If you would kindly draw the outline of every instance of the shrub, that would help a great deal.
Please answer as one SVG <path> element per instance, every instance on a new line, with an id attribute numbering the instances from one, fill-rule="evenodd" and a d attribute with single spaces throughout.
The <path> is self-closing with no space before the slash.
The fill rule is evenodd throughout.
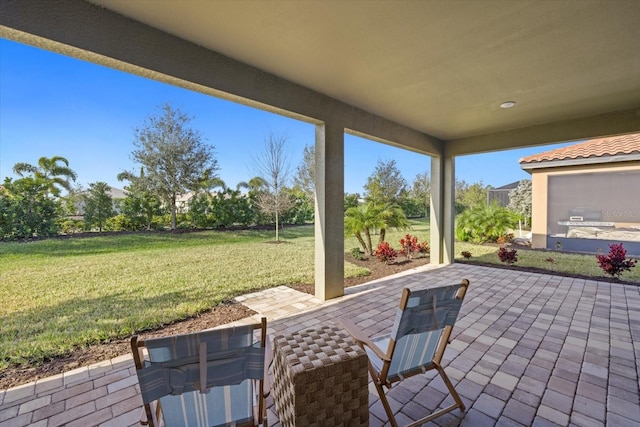
<path id="1" fill-rule="evenodd" d="M 466 260 L 470 259 L 472 255 L 470 251 L 462 251 L 461 254 L 464 258 Z"/>
<path id="2" fill-rule="evenodd" d="M 394 261 L 397 256 L 397 253 L 387 242 L 383 242 L 379 244 L 374 252 L 374 256 L 381 262 L 390 263 Z"/>
<path id="3" fill-rule="evenodd" d="M 501 247 L 498 253 L 498 256 L 501 261 L 506 263 L 508 264 L 512 264 L 518 261 L 517 256 L 517 250 L 515 249 L 511 249 L 511 250 L 504 248 L 506 247 Z"/>
<path id="4" fill-rule="evenodd" d="M 363 260 L 364 258 L 364 252 L 363 252 L 359 249 L 361 248 L 355 247 L 351 249 L 350 252 L 353 257 L 358 260 Z"/>
<path id="5" fill-rule="evenodd" d="M 401 250 L 398 252 L 410 260 L 412 258 L 412 254 L 419 251 L 418 238 L 415 236 L 411 236 L 410 234 L 406 234 L 404 238 L 400 239 Z"/>
<path id="6" fill-rule="evenodd" d="M 67 218 L 63 218 L 58 222 L 61 232 L 65 234 L 72 234 L 82 232 L 84 225 L 84 221 L 77 219 Z"/>
<path id="7" fill-rule="evenodd" d="M 418 252 L 422 254 L 429 254 L 430 252 L 430 247 L 428 243 L 426 242 L 420 242 L 418 245 Z"/>
<path id="8" fill-rule="evenodd" d="M 513 241 L 514 237 L 513 233 L 505 233 L 497 238 L 496 242 L 499 244 L 504 245 L 502 244 L 508 243 Z"/>
<path id="9" fill-rule="evenodd" d="M 461 241 L 471 241 L 475 243 L 483 243 L 487 241 L 497 241 L 499 237 L 503 236 L 508 239 L 507 231 L 513 227 L 517 222 L 515 215 L 507 209 L 494 204 L 487 206 L 481 206 L 467 210 L 457 216 L 455 234 L 457 239 Z"/>
<path id="10" fill-rule="evenodd" d="M 614 244 L 609 245 L 610 250 L 607 255 L 596 255 L 597 260 L 600 267 L 604 272 L 614 277 L 619 278 L 624 271 L 629 271 L 636 265 L 637 261 L 635 260 L 626 258 L 626 249 L 624 248 L 622 242 L 618 245 Z"/>
<path id="11" fill-rule="evenodd" d="M 144 229 L 140 221 L 136 221 L 136 219 L 122 214 L 106 219 L 104 229 L 106 231 L 134 231 Z"/>

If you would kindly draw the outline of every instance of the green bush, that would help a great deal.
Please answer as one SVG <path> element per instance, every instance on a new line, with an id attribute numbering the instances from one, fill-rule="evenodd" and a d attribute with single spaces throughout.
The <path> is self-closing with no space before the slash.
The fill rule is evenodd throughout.
<path id="1" fill-rule="evenodd" d="M 68 234 L 72 234 L 82 232 L 84 228 L 84 221 L 79 219 L 66 218 L 62 218 L 58 220 L 59 229 L 61 233 Z"/>
<path id="2" fill-rule="evenodd" d="M 359 247 L 355 247 L 351 249 L 350 252 L 353 257 L 358 260 L 363 260 L 364 258 L 364 254 Z"/>
<path id="3" fill-rule="evenodd" d="M 496 204 L 486 206 L 480 206 L 466 210 L 456 217 L 456 226 L 455 235 L 457 240 L 464 241 L 470 241 L 476 243 L 483 243 L 489 241 L 495 242 L 507 233 L 509 229 L 513 228 L 517 222 L 517 218 L 511 211 Z"/>
<path id="4" fill-rule="evenodd" d="M 141 230 L 145 227 L 143 223 L 144 219 L 130 217 L 123 214 L 119 214 L 115 216 L 108 218 L 105 222 L 104 231 L 134 231 Z"/>

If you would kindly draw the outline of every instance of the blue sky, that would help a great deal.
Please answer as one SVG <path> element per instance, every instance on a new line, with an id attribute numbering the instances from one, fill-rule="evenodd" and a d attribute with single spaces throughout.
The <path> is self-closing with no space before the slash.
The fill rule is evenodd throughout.
<path id="1" fill-rule="evenodd" d="M 135 169 L 129 155 L 133 149 L 134 129 L 142 125 L 146 118 L 158 112 L 157 107 L 167 102 L 193 117 L 192 128 L 200 132 L 205 142 L 214 145 L 220 169 L 219 175 L 229 187 L 235 187 L 238 182 L 247 181 L 255 175 L 251 153 L 261 152 L 265 139 L 271 133 L 287 136 L 292 172 L 300 162 L 304 146 L 314 143 L 314 126 L 306 123 L 194 92 L 7 40 L 0 39 L 0 178 L 13 177 L 12 166 L 18 162 L 37 164 L 38 157 L 59 155 L 67 158 L 81 185 L 102 181 L 120 189 L 124 185 L 115 178 L 120 171 Z M 430 170 L 429 157 L 346 134 L 345 139 L 345 192 L 362 194 L 367 178 L 373 171 L 378 160 L 395 160 L 405 179 L 410 185 L 417 174 Z M 470 183 L 480 182 L 497 187 L 529 177 L 519 166 L 518 159 L 567 144 L 461 157 L 456 159 L 457 178 Z"/>

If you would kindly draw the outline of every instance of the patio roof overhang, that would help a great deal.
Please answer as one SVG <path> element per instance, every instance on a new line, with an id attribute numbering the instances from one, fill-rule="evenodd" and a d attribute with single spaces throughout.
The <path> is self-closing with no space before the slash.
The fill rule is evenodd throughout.
<path id="1" fill-rule="evenodd" d="M 431 156 L 432 184 L 432 262 L 447 263 L 453 259 L 453 208 L 455 156 L 640 131 L 640 3 L 635 0 L 608 0 L 547 2 L 529 1 L 333 2 L 245 1 L 223 2 L 191 1 L 172 2 L 112 0 L 64 0 L 53 2 L 0 0 L 0 36 L 216 96 L 276 112 L 316 124 L 317 179 L 316 215 L 316 295 L 328 299 L 342 294 L 343 212 L 330 207 L 342 205 L 344 182 L 344 132 L 355 134 Z M 516 101 L 516 107 L 505 110 L 499 106 L 506 101 Z"/>

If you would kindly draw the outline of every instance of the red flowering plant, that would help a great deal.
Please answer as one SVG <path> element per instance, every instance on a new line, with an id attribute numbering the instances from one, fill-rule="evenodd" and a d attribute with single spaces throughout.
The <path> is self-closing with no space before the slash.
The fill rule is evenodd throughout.
<path id="1" fill-rule="evenodd" d="M 507 263 L 508 264 L 512 264 L 518 261 L 517 256 L 517 251 L 518 250 L 514 249 L 509 250 L 502 246 L 499 250 L 498 255 L 499 259 L 503 262 Z"/>
<path id="2" fill-rule="evenodd" d="M 393 262 L 397 256 L 397 252 L 386 242 L 381 242 L 377 247 L 375 251 L 374 250 L 374 255 L 380 262 L 384 262 L 389 263 Z"/>
<path id="3" fill-rule="evenodd" d="M 410 234 L 406 234 L 404 238 L 400 239 L 401 250 L 398 252 L 408 259 L 412 259 L 412 254 L 419 251 L 420 247 L 418 243 L 418 238 L 415 236 L 411 236 Z"/>
<path id="4" fill-rule="evenodd" d="M 637 261 L 632 259 L 627 259 L 626 254 L 627 252 L 622 243 L 618 245 L 614 244 L 609 245 L 610 250 L 607 255 L 596 255 L 597 260 L 600 267 L 604 272 L 614 277 L 619 278 L 624 271 L 629 271 L 636 265 Z"/>
<path id="5" fill-rule="evenodd" d="M 418 252 L 425 255 L 430 253 L 430 248 L 428 243 L 426 242 L 420 242 L 418 245 Z"/>

